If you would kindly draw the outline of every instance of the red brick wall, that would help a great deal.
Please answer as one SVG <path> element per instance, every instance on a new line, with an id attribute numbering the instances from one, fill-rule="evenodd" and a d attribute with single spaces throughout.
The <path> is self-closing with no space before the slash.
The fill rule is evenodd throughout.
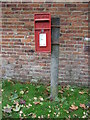
<path id="1" fill-rule="evenodd" d="M 2 56 L 3 60 L 2 65 L 2 77 L 4 78 L 20 80 L 27 81 L 27 80 L 32 81 L 40 81 L 44 83 L 46 83 L 50 81 L 50 72 L 51 58 L 51 54 L 49 53 L 40 53 L 38 55 L 35 51 L 34 29 L 34 13 L 43 12 L 50 12 L 52 17 L 60 17 L 60 30 L 59 61 L 59 82 L 67 84 L 73 84 L 88 85 L 88 53 L 86 49 L 88 42 L 83 39 L 86 37 L 88 38 L 88 3 L 2 3 L 2 26 L 3 30 L 2 37 Z"/>

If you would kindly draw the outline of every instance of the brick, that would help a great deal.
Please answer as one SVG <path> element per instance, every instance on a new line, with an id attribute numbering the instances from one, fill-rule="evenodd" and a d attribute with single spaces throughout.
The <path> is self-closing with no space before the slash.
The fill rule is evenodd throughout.
<path id="1" fill-rule="evenodd" d="M 20 3 L 22 4 L 17 4 L 19 8 L 27 8 L 28 7 L 28 3 Z"/>
<path id="2" fill-rule="evenodd" d="M 33 7 L 27 7 L 23 8 L 23 10 L 28 10 L 26 11 L 30 10 L 33 10 Z"/>
<path id="3" fill-rule="evenodd" d="M 43 11 L 46 9 L 44 8 L 38 8 L 35 10 Z"/>
<path id="4" fill-rule="evenodd" d="M 53 4 L 53 7 L 64 7 L 64 4 L 60 3 L 57 3 Z"/>
<path id="5" fill-rule="evenodd" d="M 72 7 L 71 6 L 70 11 L 74 11 L 78 9 L 76 7 Z"/>
<path id="6" fill-rule="evenodd" d="M 13 11 L 20 10 L 22 10 L 22 8 L 12 8 Z"/>
<path id="7" fill-rule="evenodd" d="M 76 7 L 76 4 L 65 4 L 65 7 Z"/>
<path id="8" fill-rule="evenodd" d="M 40 6 L 47 7 L 45 8 L 50 7 L 53 5 L 51 3 L 47 4 L 46 3 L 44 4 L 40 4 Z"/>
<path id="9" fill-rule="evenodd" d="M 51 8 L 53 7 L 50 7 L 46 8 L 46 10 L 51 11 L 57 11 L 57 7 Z"/>
<path id="10" fill-rule="evenodd" d="M 13 3 L 9 4 L 6 4 L 7 7 L 16 7 L 17 4 L 11 4 Z"/>
<path id="11" fill-rule="evenodd" d="M 80 7 L 86 8 L 84 7 L 88 7 L 88 3 L 83 3 L 85 4 L 81 3 L 83 4 L 79 3 L 81 4 L 77 4 L 77 7 L 81 8 Z"/>
<path id="12" fill-rule="evenodd" d="M 32 3 L 27 6 L 31 7 L 39 7 L 39 4 L 37 3 Z"/>

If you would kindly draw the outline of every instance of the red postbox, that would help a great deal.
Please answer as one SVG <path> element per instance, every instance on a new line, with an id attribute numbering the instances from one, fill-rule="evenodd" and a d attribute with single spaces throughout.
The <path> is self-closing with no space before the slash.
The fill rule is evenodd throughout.
<path id="1" fill-rule="evenodd" d="M 35 50 L 38 52 L 51 52 L 51 15 L 48 13 L 37 13 L 39 14 L 34 14 L 34 19 L 35 33 Z"/>

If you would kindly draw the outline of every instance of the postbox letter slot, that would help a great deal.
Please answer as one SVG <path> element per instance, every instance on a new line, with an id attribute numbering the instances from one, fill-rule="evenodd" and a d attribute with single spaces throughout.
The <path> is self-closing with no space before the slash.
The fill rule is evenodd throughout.
<path id="1" fill-rule="evenodd" d="M 41 21 L 51 21 L 48 19 L 35 19 L 36 22 Z"/>

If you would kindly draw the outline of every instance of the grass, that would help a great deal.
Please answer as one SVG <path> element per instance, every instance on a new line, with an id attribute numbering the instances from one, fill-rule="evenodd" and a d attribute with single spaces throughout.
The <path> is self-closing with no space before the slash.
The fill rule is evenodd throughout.
<path id="1" fill-rule="evenodd" d="M 88 120 L 89 114 L 88 116 L 89 111 L 88 106 L 89 101 L 88 100 L 89 92 L 88 94 L 89 88 L 72 86 L 59 86 L 58 89 L 59 93 L 58 94 L 58 99 L 59 97 L 60 101 L 50 101 L 48 98 L 50 94 L 50 86 L 42 85 L 28 84 L 24 84 L 17 82 L 15 83 L 11 81 L 4 81 L 2 84 L 3 94 L 2 92 L 3 103 L 2 101 L 3 118 L 87 118 Z M 73 106 L 73 107 L 70 106 L 74 105 Z M 79 105 L 81 104 L 82 106 Z"/>

